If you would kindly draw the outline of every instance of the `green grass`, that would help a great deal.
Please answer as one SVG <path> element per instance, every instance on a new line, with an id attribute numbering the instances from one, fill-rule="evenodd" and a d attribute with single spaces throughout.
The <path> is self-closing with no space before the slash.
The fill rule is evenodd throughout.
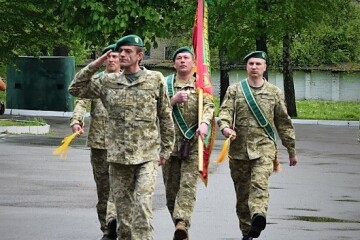
<path id="1" fill-rule="evenodd" d="M 359 121 L 360 117 L 360 102 L 335 102 L 327 101 L 305 100 L 296 101 L 297 113 L 298 114 L 297 119 L 304 119 L 327 120 L 338 120 L 355 121 Z M 215 112 L 215 116 L 219 115 L 218 114 L 219 102 L 220 102 L 219 98 L 215 98 L 214 100 L 216 107 Z"/>
<path id="2" fill-rule="evenodd" d="M 359 121 L 360 117 L 360 102 L 339 102 L 323 101 L 306 100 L 302 101 L 297 101 L 296 103 L 298 116 L 297 119 L 309 119 L 330 120 L 340 120 L 355 121 Z"/>
<path id="3" fill-rule="evenodd" d="M 32 118 L 34 119 L 23 120 L 5 119 L 0 119 L 0 126 L 43 126 L 47 124 L 46 121 L 41 118 Z"/>

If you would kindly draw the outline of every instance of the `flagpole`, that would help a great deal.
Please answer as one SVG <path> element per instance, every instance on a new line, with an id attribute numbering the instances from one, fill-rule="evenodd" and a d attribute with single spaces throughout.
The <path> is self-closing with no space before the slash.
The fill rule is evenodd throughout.
<path id="1" fill-rule="evenodd" d="M 203 117 L 203 94 L 204 70 L 204 49 L 203 26 L 203 19 L 204 9 L 203 0 L 199 0 L 197 1 L 196 26 L 196 43 L 194 47 L 196 47 L 195 52 L 196 57 L 197 75 L 197 81 L 201 82 L 201 87 L 197 87 L 198 99 L 198 126 L 200 127 L 201 122 Z M 204 160 L 203 158 L 204 144 L 199 134 L 198 139 L 198 168 L 200 173 L 203 172 L 203 164 Z"/>
<path id="2" fill-rule="evenodd" d="M 202 172 L 203 170 L 203 158 L 204 144 L 202 139 L 199 134 L 198 139 L 198 164 L 199 162 L 198 168 L 199 172 Z M 203 117 L 203 89 L 198 89 L 198 126 L 200 127 L 201 122 Z"/>

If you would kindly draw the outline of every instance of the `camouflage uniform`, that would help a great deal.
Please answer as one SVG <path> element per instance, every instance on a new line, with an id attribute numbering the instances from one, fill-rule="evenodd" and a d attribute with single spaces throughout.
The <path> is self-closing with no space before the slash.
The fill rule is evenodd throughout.
<path id="1" fill-rule="evenodd" d="M 233 180 L 237 197 L 236 211 L 240 222 L 240 228 L 245 236 L 249 232 L 251 218 L 254 213 L 262 213 L 266 215 L 268 206 L 269 195 L 268 188 L 268 179 L 272 173 L 273 167 L 272 162 L 275 158 L 277 154 L 277 149 L 275 143 L 270 139 L 265 131 L 258 123 L 247 104 L 239 83 L 233 85 L 228 88 L 222 104 L 219 111 L 219 117 L 218 124 L 221 130 L 227 127 L 233 127 L 232 123 L 235 115 L 235 123 L 236 139 L 231 142 L 229 150 L 230 166 L 231 176 Z M 289 155 L 295 155 L 295 132 L 290 118 L 287 113 L 287 111 L 281 91 L 276 86 L 266 81 L 261 88 L 251 88 L 252 93 L 258 104 L 267 118 L 276 129 L 282 143 L 287 149 Z"/>
<path id="2" fill-rule="evenodd" d="M 179 153 L 182 141 L 184 137 L 179 127 L 176 123 L 176 137 L 174 149 L 169 160 L 163 167 L 163 180 L 165 185 L 166 191 L 167 206 L 174 222 L 176 225 L 176 220 L 184 220 L 188 228 L 190 227 L 190 221 L 196 199 L 197 180 L 199 175 L 198 170 L 198 142 L 196 137 L 193 137 L 190 141 L 191 145 L 189 159 L 179 159 L 180 154 Z M 193 77 L 186 83 L 175 78 L 174 87 L 174 94 L 183 89 L 188 89 L 189 97 L 189 102 L 178 104 L 178 106 L 187 125 L 191 126 L 198 123 L 198 98 L 195 87 L 195 78 Z M 204 99 L 203 122 L 209 124 L 213 116 L 214 108 L 214 102 L 205 94 Z"/>
<path id="3" fill-rule="evenodd" d="M 70 125 L 78 124 L 84 127 L 84 123 L 83 121 L 88 105 L 91 104 L 91 112 L 90 110 L 91 118 L 87 141 L 87 145 L 91 150 L 91 163 L 98 196 L 97 211 L 98 217 L 100 224 L 100 229 L 107 235 L 107 223 L 116 218 L 116 214 L 114 204 L 110 200 L 108 203 L 110 186 L 109 181 L 109 164 L 106 159 L 107 157 L 107 152 L 105 144 L 107 113 L 100 99 L 93 99 L 93 100 L 77 98 Z M 107 213 L 107 204 L 109 204 L 108 211 Z"/>
<path id="4" fill-rule="evenodd" d="M 108 160 L 110 164 L 110 183 L 116 206 L 118 225 L 117 233 L 118 239 L 127 240 L 144 240 L 153 239 L 152 212 L 152 197 L 155 185 L 157 170 L 157 162 L 160 156 L 166 159 L 170 157 L 174 141 L 174 127 L 171 112 L 171 104 L 166 89 L 166 84 L 163 76 L 160 72 L 152 71 L 143 68 L 141 75 L 138 79 L 130 83 L 122 73 L 111 73 L 91 80 L 91 76 L 99 69 L 87 66 L 77 73 L 69 88 L 70 93 L 75 96 L 89 98 L 100 98 L 108 113 L 108 130 L 107 141 Z"/>

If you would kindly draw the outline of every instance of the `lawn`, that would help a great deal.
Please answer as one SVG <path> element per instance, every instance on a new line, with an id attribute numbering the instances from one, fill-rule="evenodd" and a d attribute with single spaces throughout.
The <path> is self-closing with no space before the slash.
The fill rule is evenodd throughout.
<path id="1" fill-rule="evenodd" d="M 296 101 L 298 117 L 296 118 L 303 119 L 309 119 L 330 120 L 341 120 L 358 121 L 360 118 L 360 102 L 341 102 L 321 101 L 306 100 L 302 101 Z"/>
<path id="2" fill-rule="evenodd" d="M 296 101 L 297 111 L 298 116 L 295 118 L 300 119 L 306 119 L 327 120 L 340 120 L 355 121 L 359 121 L 360 117 L 360 102 L 335 102 L 327 101 L 305 100 Z M 216 110 L 216 116 L 218 112 L 219 98 L 215 98 Z"/>
<path id="3" fill-rule="evenodd" d="M 46 125 L 46 121 L 40 118 L 30 118 L 27 120 L 23 120 L 5 119 L 0 119 L 0 126 L 42 126 Z"/>

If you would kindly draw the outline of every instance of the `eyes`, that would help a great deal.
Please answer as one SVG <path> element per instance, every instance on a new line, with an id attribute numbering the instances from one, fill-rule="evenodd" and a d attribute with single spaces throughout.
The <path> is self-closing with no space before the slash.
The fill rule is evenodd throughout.
<path id="1" fill-rule="evenodd" d="M 119 53 L 123 53 L 123 52 L 127 54 L 129 54 L 135 51 L 132 50 L 134 49 L 126 48 L 120 48 L 119 51 Z"/>
<path id="2" fill-rule="evenodd" d="M 177 61 L 186 60 L 188 60 L 192 58 L 189 56 L 178 56 L 174 59 Z"/>
<path id="3" fill-rule="evenodd" d="M 112 53 L 106 57 L 108 58 L 106 59 L 118 59 L 119 58 L 119 54 L 116 52 L 117 53 Z"/>
<path id="4" fill-rule="evenodd" d="M 248 65 L 252 66 L 257 65 L 255 66 L 260 66 L 264 64 L 261 62 L 248 62 Z"/>

